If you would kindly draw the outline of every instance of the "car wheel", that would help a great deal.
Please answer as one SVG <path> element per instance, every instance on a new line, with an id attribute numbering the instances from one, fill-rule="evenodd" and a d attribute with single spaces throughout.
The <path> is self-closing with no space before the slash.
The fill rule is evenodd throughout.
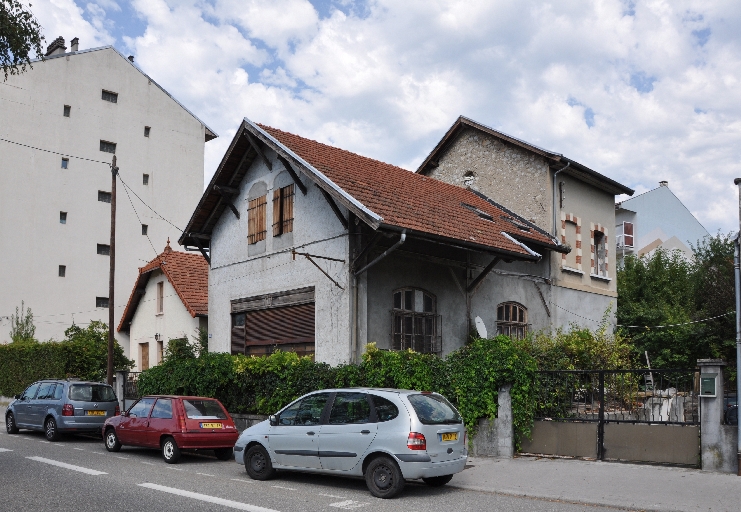
<path id="1" fill-rule="evenodd" d="M 60 437 L 58 430 L 56 421 L 53 417 L 49 417 L 44 424 L 44 428 L 45 436 L 48 441 L 53 442 L 58 441 Z"/>
<path id="2" fill-rule="evenodd" d="M 180 450 L 175 441 L 172 437 L 166 437 L 162 444 L 162 454 L 164 459 L 166 463 L 173 464 L 177 463 L 180 459 L 181 454 Z"/>
<path id="3" fill-rule="evenodd" d="M 369 490 L 373 496 L 380 498 L 391 498 L 397 495 L 403 490 L 405 483 L 403 476 L 398 466 L 394 460 L 386 456 L 382 456 L 375 459 L 369 464 L 365 474 L 366 483 Z"/>
<path id="4" fill-rule="evenodd" d="M 9 412 L 6 416 L 6 430 L 8 434 L 16 434 L 20 431 L 19 430 L 16 425 L 14 418 L 13 412 Z"/>
<path id="5" fill-rule="evenodd" d="M 251 478 L 257 480 L 267 480 L 273 477 L 276 473 L 272 466 L 272 464 L 268 452 L 260 445 L 255 445 L 248 449 L 244 457 L 246 471 Z"/>
<path id="6" fill-rule="evenodd" d="M 437 476 L 438 477 L 421 478 L 427 485 L 434 487 L 440 487 L 446 485 L 453 477 L 452 473 L 451 475 Z"/>
<path id="7" fill-rule="evenodd" d="M 219 460 L 226 461 L 231 459 L 233 453 L 233 449 L 231 448 L 220 448 L 214 450 L 215 455 Z"/>
<path id="8" fill-rule="evenodd" d="M 122 445 L 121 444 L 114 429 L 110 428 L 106 431 L 104 439 L 107 451 L 112 452 L 116 452 L 120 451 Z"/>

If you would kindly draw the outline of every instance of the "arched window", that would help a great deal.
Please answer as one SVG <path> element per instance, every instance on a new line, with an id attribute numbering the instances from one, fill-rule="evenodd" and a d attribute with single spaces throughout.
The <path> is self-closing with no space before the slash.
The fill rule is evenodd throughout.
<path id="1" fill-rule="evenodd" d="M 392 328 L 392 350 L 403 350 L 410 349 L 422 353 L 441 353 L 439 336 L 440 328 L 440 316 L 436 314 L 436 296 L 424 290 L 412 288 L 403 288 L 393 291 Z"/>
<path id="2" fill-rule="evenodd" d="M 527 317 L 527 309 L 519 303 L 513 302 L 506 302 L 498 305 L 497 310 L 497 334 L 502 334 L 510 337 L 519 339 L 524 338 L 527 333 L 528 328 Z"/>

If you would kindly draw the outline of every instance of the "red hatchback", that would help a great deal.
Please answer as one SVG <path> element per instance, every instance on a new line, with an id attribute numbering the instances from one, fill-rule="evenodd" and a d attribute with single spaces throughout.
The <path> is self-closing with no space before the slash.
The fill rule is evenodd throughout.
<path id="1" fill-rule="evenodd" d="M 221 460 L 229 460 L 233 452 L 233 447 L 239 434 L 231 417 L 219 401 L 212 398 L 184 396 L 145 396 L 137 401 L 122 415 L 110 417 L 105 422 L 102 428 L 106 449 L 111 452 L 118 452 L 122 445 L 142 446 L 161 449 L 164 461 L 173 464 L 179 461 L 182 449 L 213 449 L 217 458 Z"/>

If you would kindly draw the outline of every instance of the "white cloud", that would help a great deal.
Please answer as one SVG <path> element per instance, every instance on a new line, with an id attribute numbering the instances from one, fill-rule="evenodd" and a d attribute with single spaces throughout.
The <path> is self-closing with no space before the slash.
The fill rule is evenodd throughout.
<path id="1" fill-rule="evenodd" d="M 31 9 L 41 25 L 43 33 L 49 45 L 58 36 L 63 36 L 68 44 L 73 37 L 79 37 L 81 44 L 81 49 L 111 44 L 114 42 L 114 38 L 102 24 L 95 27 L 83 18 L 83 9 L 78 6 L 71 0 L 33 0 Z"/>

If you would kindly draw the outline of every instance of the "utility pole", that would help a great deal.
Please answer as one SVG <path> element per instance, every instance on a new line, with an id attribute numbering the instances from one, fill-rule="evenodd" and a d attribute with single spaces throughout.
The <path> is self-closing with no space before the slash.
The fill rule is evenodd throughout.
<path id="1" fill-rule="evenodd" d="M 114 346 L 114 328 L 115 314 L 114 310 L 115 272 L 115 239 L 116 217 L 116 189 L 118 169 L 116 156 L 114 155 L 112 160 L 111 171 L 112 184 L 111 185 L 111 213 L 110 236 L 110 252 L 109 259 L 110 263 L 109 274 L 109 292 L 108 303 L 109 311 L 107 369 L 107 383 L 112 386 L 113 382 L 114 364 L 113 358 Z"/>
<path id="2" fill-rule="evenodd" d="M 736 178 L 733 183 L 739 187 L 739 232 L 735 241 L 734 261 L 735 281 L 736 328 L 736 373 L 737 389 L 736 393 L 737 409 L 737 428 L 738 437 L 737 452 L 738 468 L 737 475 L 741 477 L 741 420 L 739 413 L 741 406 L 739 399 L 741 399 L 741 374 L 738 373 L 741 369 L 741 185 L 741 178 Z"/>

